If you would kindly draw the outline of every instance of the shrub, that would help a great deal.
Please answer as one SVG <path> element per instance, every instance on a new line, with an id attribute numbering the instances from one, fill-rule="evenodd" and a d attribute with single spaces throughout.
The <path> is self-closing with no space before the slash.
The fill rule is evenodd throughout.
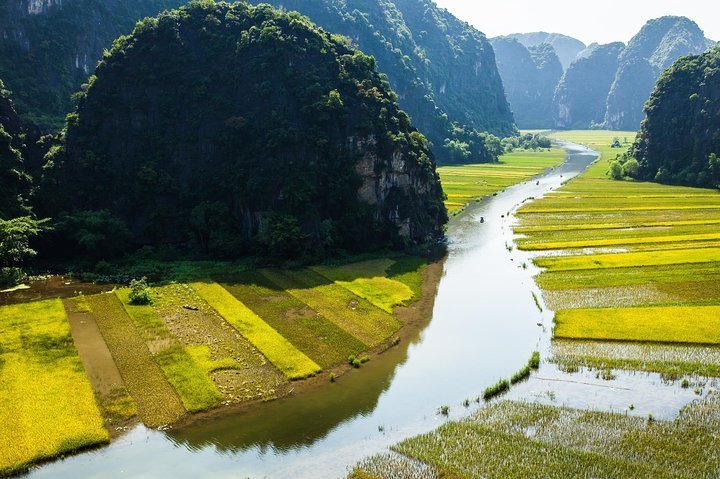
<path id="1" fill-rule="evenodd" d="M 130 300 L 130 304 L 137 305 L 147 305 L 152 303 L 152 299 L 149 286 L 148 286 L 146 277 L 143 277 L 139 280 L 133 279 L 130 283 L 130 288 L 131 290 L 129 296 Z"/>

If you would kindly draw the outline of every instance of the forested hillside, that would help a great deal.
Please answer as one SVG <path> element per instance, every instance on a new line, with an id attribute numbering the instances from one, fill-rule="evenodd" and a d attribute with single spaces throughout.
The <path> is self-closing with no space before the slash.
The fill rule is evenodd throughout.
<path id="1" fill-rule="evenodd" d="M 414 125 L 433 142 L 435 152 L 441 162 L 480 162 L 493 161 L 499 152 L 495 141 L 486 144 L 485 131 L 501 137 L 514 133 L 513 118 L 507 103 L 491 46 L 483 34 L 428 0 L 400 0 L 390 1 L 358 0 L 274 0 L 269 3 L 288 11 L 298 11 L 327 31 L 348 36 L 361 51 L 376 58 L 379 70 L 386 74 L 393 89 L 398 93 L 400 106 L 410 115 Z"/>
<path id="2" fill-rule="evenodd" d="M 647 117 L 630 152 L 630 156 L 639 162 L 639 166 L 634 176 L 639 179 L 716 188 L 720 187 L 720 92 L 720 47 L 716 47 L 707 53 L 681 58 L 663 73 L 645 108 Z"/>
<path id="3" fill-rule="evenodd" d="M 71 97 L 94 69 L 105 48 L 109 48 L 115 38 L 130 32 L 137 21 L 148 15 L 154 15 L 165 9 L 183 4 L 182 0 L 14 0 L 0 2 L 0 76 L 8 89 L 12 91 L 18 113 L 25 119 L 48 128 L 60 127 L 66 115 L 73 107 Z"/>
<path id="4" fill-rule="evenodd" d="M 595 45 L 577 59 L 565 73 L 555 91 L 552 107 L 553 124 L 556 128 L 567 129 L 585 129 L 601 125 L 604 121 L 606 110 L 606 101 L 617 71 L 619 62 L 619 57 L 624 48 L 624 44 L 618 42 L 605 45 Z"/>
<path id="5" fill-rule="evenodd" d="M 506 37 L 515 39 L 527 47 L 535 47 L 544 44 L 550 45 L 556 52 L 564 69 L 567 69 L 570 65 L 587 46 L 581 41 L 569 36 L 557 33 L 537 32 L 519 33 L 507 35 Z"/>
<path id="6" fill-rule="evenodd" d="M 40 212 L 58 219 L 57 241 L 63 242 L 61 250 L 96 259 L 128 250 L 126 245 L 193 245 L 196 251 L 215 256 L 233 257 L 253 253 L 292 258 L 341 250 L 359 251 L 424 242 L 440 236 L 447 217 L 433 157 L 426 138 L 411 126 L 409 117 L 397 106 L 397 97 L 377 69 L 375 60 L 352 48 L 344 37 L 324 33 L 299 14 L 284 14 L 267 5 L 255 7 L 242 3 L 193 2 L 187 7 L 139 22 L 132 35 L 118 38 L 81 95 L 77 112 L 69 115 L 63 141 L 51 150 L 41 191 Z M 78 238 L 78 233 L 105 224 L 105 251 Z"/>

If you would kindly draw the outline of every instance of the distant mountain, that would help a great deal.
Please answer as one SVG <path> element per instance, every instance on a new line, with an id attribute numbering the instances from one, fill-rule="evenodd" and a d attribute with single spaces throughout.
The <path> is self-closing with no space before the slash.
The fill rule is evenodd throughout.
<path id="1" fill-rule="evenodd" d="M 556 128 L 567 129 L 586 129 L 603 123 L 605 118 L 607 99 L 618 69 L 619 58 L 625 47 L 621 42 L 604 45 L 593 45 L 583 52 L 565 73 L 555 91 L 553 103 L 553 123 Z"/>
<path id="2" fill-rule="evenodd" d="M 564 70 L 568 68 L 572 62 L 576 59 L 578 54 L 584 50 L 586 46 L 583 42 L 572 37 L 557 33 L 537 32 L 519 33 L 507 35 L 507 37 L 516 39 L 526 47 L 535 47 L 544 44 L 548 44 L 552 46 L 559 58 Z"/>
<path id="3" fill-rule="evenodd" d="M 678 60 L 662 74 L 645 108 L 647 119 L 644 123 L 629 154 L 639 162 L 638 179 L 716 188 L 720 188 L 720 94 L 720 45 L 702 55 L 686 56 Z"/>
<path id="4" fill-rule="evenodd" d="M 558 57 L 551 45 L 542 43 L 534 47 L 526 47 L 517 39 L 506 37 L 499 37 L 491 40 L 496 56 L 498 69 L 502 78 L 507 97 L 519 128 L 526 129 L 546 128 L 553 123 L 551 112 L 554 92 L 559 81 L 563 74 L 562 66 Z"/>
<path id="5" fill-rule="evenodd" d="M 105 48 L 109 48 L 118 36 L 129 33 L 137 21 L 149 15 L 154 15 L 165 9 L 183 4 L 185 0 L 0 0 L 0 76 L 5 82 L 7 88 L 12 91 L 18 115 L 37 124 L 52 128 L 61 126 L 65 117 L 73 108 L 71 97 L 94 69 Z"/>
<path id="6" fill-rule="evenodd" d="M 633 130 L 638 128 L 644 116 L 643 106 L 649 97 L 660 74 L 682 55 L 697 54 L 707 51 L 714 43 L 707 39 L 696 23 L 684 17 L 667 16 L 648 21 L 637 35 L 633 37 L 619 59 L 619 66 L 607 100 L 607 109 L 604 121 L 605 126 L 611 129 L 622 129 Z"/>
<path id="7" fill-rule="evenodd" d="M 705 38 L 703 33 L 695 23 L 685 17 L 663 17 L 648 22 L 626 47 L 619 43 L 604 45 L 593 44 L 578 54 L 576 61 L 568 68 L 558 86 L 553 103 L 553 127 L 558 128 L 590 128 L 601 127 L 616 130 L 637 130 L 644 118 L 643 107 L 662 71 L 683 55 L 702 53 L 712 46 L 713 42 Z"/>
<path id="8" fill-rule="evenodd" d="M 488 161 L 494 159 L 482 143 L 483 139 L 473 131 L 489 132 L 499 136 L 507 136 L 515 131 L 512 115 L 506 99 L 496 65 L 493 50 L 484 34 L 427 0 L 399 0 L 389 1 L 363 0 L 270 0 L 270 4 L 287 11 L 298 11 L 327 31 L 346 36 L 364 52 L 376 58 L 379 70 L 386 73 L 393 90 L 398 93 L 400 106 L 411 116 L 414 125 L 435 144 L 434 151 L 440 161 L 448 162 L 451 155 L 445 145 L 466 145 L 470 154 L 467 161 Z M 252 3 L 267 3 L 268 0 L 253 0 Z"/>

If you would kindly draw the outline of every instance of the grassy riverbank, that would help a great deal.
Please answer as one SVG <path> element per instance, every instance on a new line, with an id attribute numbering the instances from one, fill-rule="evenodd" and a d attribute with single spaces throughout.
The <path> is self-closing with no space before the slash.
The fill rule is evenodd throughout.
<path id="1" fill-rule="evenodd" d="M 208 280 L 151 287 L 152 305 L 130 305 L 129 289 L 117 289 L 107 293 L 83 295 L 63 301 L 55 299 L 0 307 L 0 417 L 0 439 L 5 445 L 0 452 L 0 475 L 21 470 L 34 462 L 105 442 L 118 433 L 115 428 L 132 422 L 135 415 L 149 427 L 159 427 L 177 422 L 188 415 L 221 406 L 242 405 L 280 397 L 301 386 L 297 381 L 315 376 L 317 381 L 329 381 L 329 376 L 338 377 L 351 368 L 348 358 L 370 356 L 395 344 L 402 324 L 394 308 L 407 306 L 420 299 L 424 281 L 438 281 L 440 266 L 415 257 L 397 256 L 334 266 L 324 265 L 295 270 L 235 270 L 227 268 L 213 272 L 218 281 Z"/>
<path id="2" fill-rule="evenodd" d="M 614 137 L 633 139 L 633 133 L 587 131 L 558 133 L 556 137 L 590 146 L 603 156 L 583 174 L 556 191 L 521 207 L 516 231 L 518 247 L 534 254 L 536 263 L 544 269 L 536 279 L 550 308 L 557 312 L 550 359 L 570 374 L 587 367 L 612 384 L 614 370 L 657 372 L 679 389 L 694 388 L 697 399 L 683 408 L 675 420 L 661 421 L 649 416 L 633 416 L 634 404 L 619 405 L 626 413 L 589 411 L 533 402 L 501 401 L 489 405 L 465 420 L 449 422 L 435 431 L 404 441 L 392 447 L 393 454 L 374 457 L 359 465 L 351 474 L 354 479 L 411 477 L 436 478 L 505 477 L 509 478 L 632 477 L 692 478 L 717 476 L 720 466 L 718 431 L 720 427 L 720 397 L 711 378 L 720 376 L 720 349 L 717 336 L 720 299 L 717 225 L 720 219 L 720 195 L 718 191 L 611 180 L 606 175 L 609 160 L 622 150 L 610 148 Z M 551 387 L 537 383 L 537 388 L 551 390 L 552 402 L 565 403 L 562 396 L 555 397 Z"/>
<path id="3" fill-rule="evenodd" d="M 557 148 L 542 151 L 516 151 L 502 155 L 498 164 L 473 164 L 457 166 L 446 166 L 438 168 L 444 190 L 447 196 L 445 203 L 450 214 L 456 214 L 463 210 L 468 203 L 498 192 L 510 186 L 527 180 L 545 171 L 562 163 L 566 156 L 564 150 Z"/>

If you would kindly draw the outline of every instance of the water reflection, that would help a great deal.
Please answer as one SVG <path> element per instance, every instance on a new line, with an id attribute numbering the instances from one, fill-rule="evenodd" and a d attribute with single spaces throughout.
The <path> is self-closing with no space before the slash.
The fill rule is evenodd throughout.
<path id="1" fill-rule="evenodd" d="M 436 412 L 443 405 L 450 406 L 450 419 L 467 415 L 471 409 L 463 407 L 464 400 L 478 397 L 484 388 L 503 377 L 509 377 L 527 362 L 533 350 L 546 344 L 551 314 L 539 311 L 531 294 L 536 288 L 528 255 L 511 247 L 513 239 L 511 213 L 528 198 L 540 196 L 559 187 L 566 180 L 584 170 L 597 156 L 584 147 L 566 145 L 570 156 L 564 164 L 535 180 L 512 187 L 490 199 L 470 205 L 466 213 L 454 219 L 449 226 L 449 253 L 438 290 L 431 322 L 416 337 L 328 386 L 260 406 L 245 413 L 207 420 L 179 430 L 161 433 L 140 428 L 106 448 L 81 455 L 34 470 L 31 477 L 170 477 L 183 478 L 216 477 L 331 478 L 345 476 L 348 466 L 403 439 L 431 430 L 447 419 Z"/>

